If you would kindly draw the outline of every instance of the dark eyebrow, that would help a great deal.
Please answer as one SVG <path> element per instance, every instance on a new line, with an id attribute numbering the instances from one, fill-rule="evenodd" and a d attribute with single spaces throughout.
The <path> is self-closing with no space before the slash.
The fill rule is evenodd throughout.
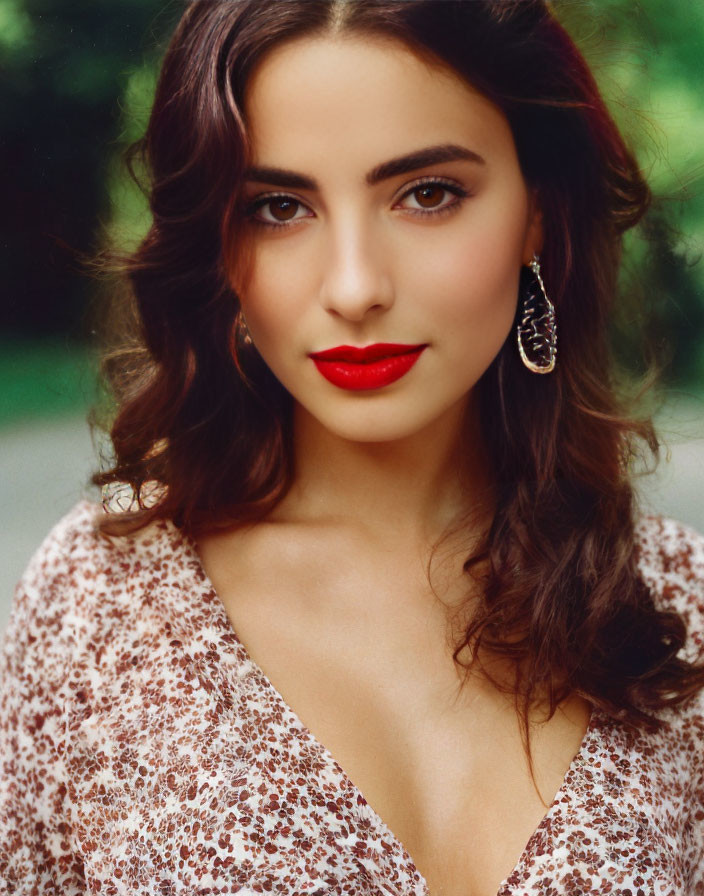
<path id="1" fill-rule="evenodd" d="M 470 161 L 481 165 L 485 165 L 485 160 L 475 152 L 454 144 L 443 144 L 422 149 L 380 164 L 366 174 L 365 181 L 368 186 L 373 186 L 384 180 L 438 163 L 462 160 Z M 265 183 L 280 187 L 315 191 L 319 189 L 315 180 L 299 173 L 278 168 L 253 166 L 245 170 L 245 180 Z"/>

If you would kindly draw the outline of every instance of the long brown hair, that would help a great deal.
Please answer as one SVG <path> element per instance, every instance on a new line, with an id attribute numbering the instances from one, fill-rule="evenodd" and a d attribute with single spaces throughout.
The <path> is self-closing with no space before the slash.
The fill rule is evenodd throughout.
<path id="1" fill-rule="evenodd" d="M 687 634 L 678 615 L 659 611 L 638 573 L 630 460 L 640 450 L 658 452 L 651 422 L 631 419 L 617 400 L 608 335 L 624 231 L 636 224 L 649 207 L 650 191 L 606 108 L 587 64 L 544 0 L 286 0 L 196 0 L 188 6 L 165 55 L 146 136 L 136 146 L 148 171 L 152 226 L 139 248 L 119 263 L 129 285 L 133 343 L 107 357 L 106 371 L 118 403 L 111 432 L 115 464 L 94 477 L 96 484 L 128 483 L 142 500 L 133 512 L 106 516 L 101 526 L 109 535 L 137 529 L 156 519 L 171 519 L 188 534 L 262 518 L 284 497 L 292 481 L 291 398 L 258 356 L 237 342 L 238 299 L 225 273 L 236 254 L 241 184 L 249 153 L 243 95 L 254 67 L 273 46 L 305 34 L 345 32 L 384 35 L 455 71 L 502 109 L 511 125 L 523 174 L 538 195 L 544 223 L 543 274 L 558 314 L 560 340 L 558 366 L 550 376 L 534 376 L 522 366 L 513 337 L 508 339 L 478 385 L 483 433 L 495 470 L 496 509 L 482 545 L 465 563 L 466 572 L 480 576 L 483 596 L 458 647 L 508 658 L 516 668 L 514 692 L 526 711 L 535 695 L 547 695 L 550 713 L 570 693 L 580 694 L 599 707 L 634 724 L 657 724 L 650 713 L 684 699 L 704 684 L 704 671 L 677 657 Z"/>

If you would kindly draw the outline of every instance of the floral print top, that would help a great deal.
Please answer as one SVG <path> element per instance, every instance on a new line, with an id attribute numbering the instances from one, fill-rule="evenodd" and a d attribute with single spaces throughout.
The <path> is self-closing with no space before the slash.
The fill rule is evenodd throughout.
<path id="1" fill-rule="evenodd" d="M 33 559 L 18 588 L 0 662 L 0 892 L 14 894 L 169 896 L 177 894 L 261 894 L 428 896 L 428 888 L 411 857 L 323 745 L 314 738 L 244 649 L 203 571 L 193 544 L 171 523 L 157 523 L 132 536 L 110 539 L 95 533 L 95 506 L 83 501 L 55 528 Z M 635 734 L 597 710 L 557 795 L 498 894 L 661 896 L 704 894 L 704 693 L 660 715 L 668 724 L 660 733 Z M 671 520 L 648 516 L 639 524 L 640 568 L 660 604 L 678 609 L 689 625 L 688 657 L 704 654 L 704 538 Z"/>

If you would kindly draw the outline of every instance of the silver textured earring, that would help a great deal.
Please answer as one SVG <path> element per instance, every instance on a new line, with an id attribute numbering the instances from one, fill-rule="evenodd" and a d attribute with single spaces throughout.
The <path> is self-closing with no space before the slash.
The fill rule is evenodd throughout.
<path id="1" fill-rule="evenodd" d="M 529 266 L 533 276 L 522 271 L 521 282 L 521 297 L 522 305 L 520 321 L 517 326 L 517 339 L 520 356 L 524 364 L 531 372 L 541 374 L 549 373 L 555 368 L 557 349 L 557 327 L 554 307 L 547 295 L 541 274 L 539 258 L 535 254 Z"/>

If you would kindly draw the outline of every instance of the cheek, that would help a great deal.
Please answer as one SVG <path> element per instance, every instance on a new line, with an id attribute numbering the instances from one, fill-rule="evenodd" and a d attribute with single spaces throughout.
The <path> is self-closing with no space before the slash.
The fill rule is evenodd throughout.
<path id="1" fill-rule="evenodd" d="M 514 319 L 518 297 L 519 281 L 526 235 L 526 206 L 516 202 L 514 195 L 503 202 L 495 199 L 492 203 L 477 203 L 459 227 L 446 232 L 443 240 L 439 240 L 430 253 L 416 259 L 414 274 L 416 284 L 423 282 L 426 292 L 430 289 L 435 296 L 434 304 L 438 312 L 442 312 L 445 324 L 473 328 L 487 333 L 502 329 L 504 337 Z"/>
<path id="2" fill-rule="evenodd" d="M 306 304 L 306 296 L 310 295 L 310 285 L 306 280 L 306 268 L 297 263 L 292 264 L 283 252 L 268 252 L 264 246 L 255 253 L 247 284 L 240 294 L 242 307 L 249 327 L 256 342 L 263 345 L 277 339 L 280 334 L 292 334 L 292 324 L 301 318 Z"/>
<path id="3" fill-rule="evenodd" d="M 520 254 L 508 251 L 505 243 L 476 241 L 469 249 L 467 242 L 454 246 L 445 245 L 425 266 L 416 265 L 413 288 L 433 297 L 432 303 L 439 323 L 445 326 L 487 333 L 497 329 L 506 331 L 513 321 L 517 304 L 520 269 Z"/>

